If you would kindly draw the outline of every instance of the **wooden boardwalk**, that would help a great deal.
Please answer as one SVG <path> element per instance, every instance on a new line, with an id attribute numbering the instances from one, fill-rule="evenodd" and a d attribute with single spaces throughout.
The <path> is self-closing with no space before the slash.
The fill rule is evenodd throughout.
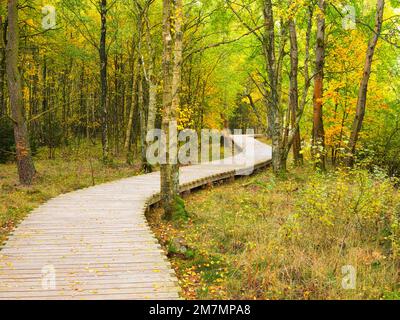
<path id="1" fill-rule="evenodd" d="M 170 264 L 148 225 L 145 216 L 148 206 L 159 201 L 160 180 L 159 173 L 153 173 L 101 185 L 59 196 L 33 211 L 16 229 L 0 252 L 0 299 L 78 299 L 179 299 L 179 288 L 177 279 Z M 271 158 L 271 151 L 269 147 L 250 136 L 233 136 L 234 143 L 240 148 L 240 152 L 229 159 L 181 168 L 180 175 L 182 192 L 217 181 L 231 178 L 238 175 L 249 174 L 255 169 L 268 165 Z"/>

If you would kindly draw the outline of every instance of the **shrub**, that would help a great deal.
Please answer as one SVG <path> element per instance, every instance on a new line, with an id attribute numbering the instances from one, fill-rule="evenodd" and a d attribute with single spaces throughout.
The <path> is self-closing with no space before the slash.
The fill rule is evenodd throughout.
<path id="1" fill-rule="evenodd" d="M 0 119 L 0 163 L 4 163 L 8 161 L 14 157 L 15 147 L 13 128 L 13 126 L 12 122 L 8 119 Z"/>
<path id="2" fill-rule="evenodd" d="M 14 131 L 12 122 L 8 119 L 0 119 L 0 163 L 5 163 L 9 161 L 14 160 L 15 156 L 15 148 Z M 30 139 L 30 144 L 32 155 L 35 155 L 37 152 L 37 143 L 35 139 Z"/>
<path id="3" fill-rule="evenodd" d="M 399 236 L 400 199 L 396 193 L 393 180 L 382 177 L 373 176 L 364 170 L 356 170 L 351 172 L 339 171 L 323 179 L 317 176 L 311 177 L 310 181 L 303 190 L 296 204 L 295 212 L 284 227 L 286 234 L 295 241 L 301 240 L 301 245 L 307 244 L 315 249 L 330 248 L 334 246 L 340 250 L 343 250 L 351 245 L 360 245 L 368 241 L 383 245 L 391 255 L 398 256 Z"/>

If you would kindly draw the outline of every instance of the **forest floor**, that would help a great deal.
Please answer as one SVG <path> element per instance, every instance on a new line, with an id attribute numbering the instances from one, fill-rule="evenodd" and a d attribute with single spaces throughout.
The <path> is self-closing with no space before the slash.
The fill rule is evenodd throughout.
<path id="1" fill-rule="evenodd" d="M 114 158 L 113 163 L 105 166 L 99 159 L 101 158 L 101 145 L 83 144 L 78 147 L 69 147 L 62 149 L 57 149 L 55 159 L 48 160 L 47 149 L 40 149 L 34 160 L 37 171 L 38 172 L 32 187 L 24 187 L 19 184 L 16 166 L 14 163 L 6 164 L 0 164 L 0 244 L 4 241 L 11 230 L 30 212 L 48 200 L 62 194 L 99 184 L 124 178 L 136 175 L 140 173 L 140 166 L 130 166 L 121 158 Z"/>
<path id="2" fill-rule="evenodd" d="M 351 173 L 341 172 L 323 175 L 317 174 L 309 166 L 298 169 L 291 169 L 290 177 L 276 180 L 269 169 L 250 177 L 241 178 L 231 183 L 194 192 L 185 198 L 186 208 L 190 218 L 186 221 L 168 223 L 161 218 L 161 209 L 154 209 L 147 213 L 151 226 L 167 252 L 177 274 L 186 299 L 400 299 L 399 252 L 399 237 L 400 195 L 389 179 L 373 176 L 362 170 Z M 352 271 L 354 267 L 354 278 L 348 278 Z"/>

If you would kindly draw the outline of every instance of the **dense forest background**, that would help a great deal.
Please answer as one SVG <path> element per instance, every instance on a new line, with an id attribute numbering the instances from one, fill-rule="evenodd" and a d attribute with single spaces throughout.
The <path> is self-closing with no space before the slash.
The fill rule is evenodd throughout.
<path id="1" fill-rule="evenodd" d="M 19 1 L 20 52 L 18 59 L 22 82 L 23 105 L 33 151 L 40 147 L 48 147 L 48 158 L 54 158 L 58 147 L 86 142 L 99 143 L 103 137 L 103 156 L 111 159 L 117 155 L 125 155 L 128 162 L 145 148 L 144 131 L 161 125 L 162 87 L 162 1 L 140 1 L 32 1 Z M 196 129 L 207 128 L 255 129 L 260 133 L 269 133 L 265 97 L 269 81 L 266 68 L 263 44 L 263 16 L 262 3 L 258 1 L 186 1 L 184 2 L 182 79 L 178 115 L 179 127 Z M 324 94 L 319 99 L 323 105 L 324 146 L 321 155 L 333 166 L 340 164 L 348 151 L 368 44 L 374 33 L 376 1 L 325 1 L 324 76 Z M 399 55 L 398 2 L 387 1 L 384 19 L 372 65 L 372 71 L 369 82 L 365 117 L 356 156 L 372 169 L 375 165 L 383 169 L 390 175 L 399 175 L 400 167 L 399 102 L 398 97 L 400 64 Z M 310 1 L 281 1 L 273 4 L 277 79 L 277 99 L 283 127 L 290 128 L 290 97 L 293 59 L 289 24 L 296 28 L 299 106 L 305 108 L 300 123 L 300 141 L 303 155 L 316 153 L 312 147 L 314 110 L 313 105 L 313 83 L 318 73 L 315 68 L 318 20 L 321 3 Z M 0 61 L 0 160 L 4 162 L 13 159 L 12 120 L 6 79 L 7 9 L 3 0 L 0 9 L 1 22 Z M 52 25 L 51 6 L 55 8 L 55 24 Z"/>

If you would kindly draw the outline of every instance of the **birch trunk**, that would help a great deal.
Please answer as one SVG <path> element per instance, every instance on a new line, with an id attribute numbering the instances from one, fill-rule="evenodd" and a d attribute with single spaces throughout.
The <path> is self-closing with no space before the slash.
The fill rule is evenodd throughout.
<path id="1" fill-rule="evenodd" d="M 163 132 L 166 136 L 165 150 L 167 163 L 162 163 L 160 168 L 161 180 L 161 195 L 164 211 L 164 215 L 166 219 L 171 219 L 173 214 L 174 208 L 173 187 L 171 177 L 171 165 L 169 164 L 170 156 L 168 151 L 169 147 L 169 125 L 172 118 L 171 110 L 172 108 L 172 45 L 171 22 L 171 0 L 163 0 L 163 58 L 162 56 L 163 64 L 163 111 L 162 128 Z"/>
<path id="2" fill-rule="evenodd" d="M 314 84 L 314 100 L 313 123 L 313 155 L 316 162 L 316 167 L 324 171 L 325 169 L 325 137 L 323 121 L 323 101 L 322 103 L 323 94 L 325 54 L 325 12 L 326 4 L 325 0 L 319 0 L 319 7 L 320 11 L 317 22 L 316 50 L 315 71 L 316 74 Z"/>
<path id="3" fill-rule="evenodd" d="M 133 62 L 133 78 L 132 85 L 131 89 L 132 95 L 128 117 L 128 120 L 126 128 L 125 136 L 124 149 L 126 153 L 127 161 L 129 163 L 129 159 L 130 147 L 132 135 L 134 115 L 135 114 L 135 110 L 137 103 L 137 94 L 138 74 L 139 67 L 137 65 L 137 61 L 134 57 L 132 64 Z M 131 46 L 134 46 L 135 42 L 133 40 L 133 45 Z M 132 55 L 134 54 L 134 50 L 132 50 Z"/>
<path id="4" fill-rule="evenodd" d="M 264 38 L 263 47 L 269 83 L 269 93 L 266 99 L 266 104 L 269 127 L 269 131 L 272 139 L 272 162 L 273 170 L 276 175 L 279 175 L 286 171 L 286 161 L 284 153 L 283 128 L 282 123 L 282 117 L 280 113 L 279 102 L 278 85 L 279 73 L 278 75 L 279 66 L 277 66 L 275 51 L 275 26 L 272 5 L 272 0 L 264 0 L 264 7 L 265 34 Z"/>
<path id="5" fill-rule="evenodd" d="M 140 136 L 140 153 L 142 169 L 146 172 L 151 171 L 148 169 L 150 169 L 147 164 L 146 153 L 146 121 L 145 108 L 143 96 L 143 78 L 139 76 L 138 89 L 138 104 L 139 114 Z"/>
<path id="6" fill-rule="evenodd" d="M 295 23 L 293 19 L 289 20 L 290 44 L 290 56 L 291 66 L 290 77 L 289 100 L 289 108 L 291 115 L 291 126 L 294 131 L 293 135 L 293 155 L 295 164 L 298 165 L 302 163 L 302 157 L 300 153 L 301 149 L 301 145 L 300 130 L 298 124 L 296 123 L 299 110 L 299 102 L 298 79 L 298 65 L 299 61 L 298 56 L 298 50 L 297 33 Z"/>
<path id="7" fill-rule="evenodd" d="M 175 10 L 174 15 L 175 19 L 175 23 L 174 28 L 175 32 L 174 57 L 173 71 L 172 90 L 172 113 L 173 121 L 177 121 L 177 113 L 179 109 L 180 105 L 180 97 L 182 76 L 181 72 L 182 68 L 182 61 L 183 39 L 182 25 L 183 23 L 183 0 L 175 0 Z M 178 195 L 179 187 L 179 168 L 178 164 L 173 164 L 171 168 L 171 176 L 173 192 L 174 196 Z"/>
<path id="8" fill-rule="evenodd" d="M 148 113 L 147 128 L 147 132 L 151 131 L 155 129 L 155 125 L 157 110 L 157 84 L 155 78 L 154 80 L 153 70 L 154 66 L 152 66 L 149 71 L 149 94 Z"/>
<path id="9" fill-rule="evenodd" d="M 368 46 L 364 68 L 363 77 L 361 81 L 359 89 L 356 113 L 353 124 L 352 131 L 348 147 L 350 154 L 346 161 L 348 166 L 353 166 L 354 162 L 354 156 L 356 151 L 356 147 L 363 122 L 365 114 L 369 81 L 371 72 L 373 58 L 378 40 L 381 33 L 383 20 L 384 7 L 385 1 L 383 0 L 377 0 L 376 11 L 374 34 L 370 41 Z"/>
<path id="10" fill-rule="evenodd" d="M 5 38 L 6 31 L 5 22 L 3 21 L 3 17 L 0 16 L 0 117 L 1 117 L 6 114 L 5 92 L 5 81 L 6 69 Z"/>
<path id="11" fill-rule="evenodd" d="M 109 161 L 109 155 L 108 132 L 108 115 L 107 98 L 108 94 L 107 73 L 107 57 L 106 46 L 107 24 L 107 0 L 101 0 L 100 6 L 101 26 L 101 33 L 99 50 L 100 64 L 100 81 L 101 85 L 100 104 L 102 115 L 102 139 L 103 159 L 104 163 Z"/>
<path id="12" fill-rule="evenodd" d="M 182 57 L 182 28 L 183 11 L 182 0 L 176 0 L 174 11 L 172 8 L 172 4 L 171 0 L 164 0 L 163 13 L 163 43 L 164 47 L 163 58 L 163 112 L 162 129 L 166 136 L 166 145 L 167 163 L 161 165 L 161 194 L 164 210 L 164 217 L 167 219 L 172 219 L 177 204 L 176 200 L 179 184 L 179 176 L 178 165 L 174 163 L 177 155 L 170 153 L 170 148 L 176 152 L 174 144 L 170 146 L 170 141 L 176 139 L 170 139 L 170 135 L 175 134 L 175 132 L 170 131 L 170 124 L 176 121 L 176 109 L 179 104 L 179 93 L 181 72 L 180 72 Z M 171 32 L 172 27 L 171 22 L 172 18 L 174 19 L 175 43 L 173 47 L 173 38 Z"/>

